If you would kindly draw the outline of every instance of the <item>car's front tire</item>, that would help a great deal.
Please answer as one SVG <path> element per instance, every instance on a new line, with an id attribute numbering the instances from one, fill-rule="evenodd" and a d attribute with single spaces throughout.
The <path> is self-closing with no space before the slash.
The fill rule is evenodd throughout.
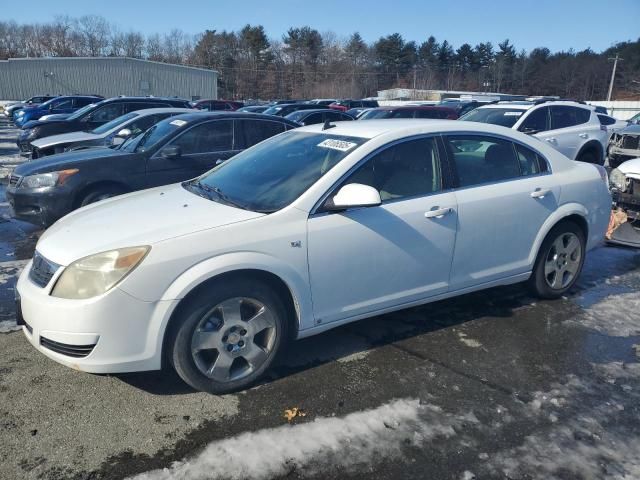
<path id="1" fill-rule="evenodd" d="M 528 283 L 530 288 L 537 296 L 547 299 L 559 298 L 574 286 L 582 270 L 586 251 L 586 242 L 584 233 L 580 227 L 571 221 L 564 221 L 554 227 L 549 233 L 543 242 L 534 265 L 533 271 Z"/>
<path id="2" fill-rule="evenodd" d="M 81 199 L 78 206 L 83 207 L 89 205 L 93 203 L 120 195 L 124 193 L 122 189 L 115 187 L 98 187 L 86 193 Z"/>
<path id="3" fill-rule="evenodd" d="M 288 326 L 287 311 L 277 293 L 264 282 L 245 278 L 237 278 L 213 283 L 196 294 L 179 312 L 168 335 L 169 358 L 179 376 L 188 384 L 197 390 L 217 394 L 222 394 L 246 388 L 258 380 L 271 365 L 288 338 Z"/>

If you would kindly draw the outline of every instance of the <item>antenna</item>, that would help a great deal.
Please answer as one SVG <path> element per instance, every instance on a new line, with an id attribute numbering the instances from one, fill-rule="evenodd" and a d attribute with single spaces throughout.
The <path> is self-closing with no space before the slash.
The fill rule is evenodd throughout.
<path id="1" fill-rule="evenodd" d="M 327 118 L 325 121 L 322 129 L 323 131 L 326 130 L 336 127 L 336 125 L 330 123 L 330 120 Z"/>

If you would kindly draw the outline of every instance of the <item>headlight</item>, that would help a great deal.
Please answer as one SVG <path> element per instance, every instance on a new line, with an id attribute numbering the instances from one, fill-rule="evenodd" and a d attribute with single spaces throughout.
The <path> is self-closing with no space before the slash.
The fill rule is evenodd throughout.
<path id="1" fill-rule="evenodd" d="M 67 299 L 85 299 L 97 296 L 107 292 L 126 277 L 144 258 L 150 250 L 149 246 L 124 248 L 105 252 L 86 257 L 75 262 L 66 267 L 53 288 L 52 296 Z"/>
<path id="2" fill-rule="evenodd" d="M 69 169 L 61 171 L 25 176 L 20 184 L 20 188 L 36 188 L 60 186 L 64 184 L 69 177 L 79 172 L 79 169 Z"/>
<path id="3" fill-rule="evenodd" d="M 611 186 L 617 188 L 621 192 L 625 192 L 627 185 L 626 177 L 620 170 L 616 168 L 611 171 L 609 175 L 609 181 Z"/>
<path id="4" fill-rule="evenodd" d="M 25 138 L 28 139 L 35 137 L 38 132 L 37 129 L 33 128 L 32 129 L 28 129 L 25 135 Z"/>

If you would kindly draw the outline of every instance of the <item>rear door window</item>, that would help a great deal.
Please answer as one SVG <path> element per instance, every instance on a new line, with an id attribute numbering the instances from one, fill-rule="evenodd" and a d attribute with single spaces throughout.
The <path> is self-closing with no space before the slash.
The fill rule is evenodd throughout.
<path id="1" fill-rule="evenodd" d="M 515 146 L 520 166 L 521 174 L 525 176 L 530 175 L 534 175 L 548 171 L 547 162 L 538 154 L 534 151 L 519 144 Z"/>
<path id="2" fill-rule="evenodd" d="M 616 119 L 607 115 L 601 114 L 597 115 L 601 125 L 612 125 L 616 123 Z"/>
<path id="3" fill-rule="evenodd" d="M 267 120 L 236 120 L 236 142 L 235 149 L 239 150 L 248 148 L 266 139 L 285 131 L 285 127 L 283 123 Z"/>
<path id="4" fill-rule="evenodd" d="M 457 173 L 460 187 L 465 187 L 507 180 L 520 177 L 521 173 L 520 161 L 516 156 L 516 152 L 513 145 L 510 141 L 488 136 L 476 135 L 445 136 L 448 153 L 453 158 Z"/>
<path id="5" fill-rule="evenodd" d="M 591 113 L 590 110 L 576 107 L 566 106 L 551 106 L 551 129 L 557 129 L 566 128 L 586 123 L 589 121 Z"/>

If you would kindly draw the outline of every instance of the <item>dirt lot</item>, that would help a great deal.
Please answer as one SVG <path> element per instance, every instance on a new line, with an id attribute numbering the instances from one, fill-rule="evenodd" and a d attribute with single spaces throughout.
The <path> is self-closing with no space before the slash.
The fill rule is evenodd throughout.
<path id="1" fill-rule="evenodd" d="M 146 479 L 273 478 L 361 479 L 370 478 L 472 479 L 477 478 L 546 479 L 640 479 L 640 252 L 602 247 L 589 255 L 580 284 L 569 297 L 545 303 L 533 299 L 519 286 L 495 289 L 363 321 L 297 343 L 261 385 L 245 392 L 219 397 L 193 392 L 172 374 L 160 372 L 117 376 L 88 375 L 62 367 L 37 353 L 14 327 L 13 289 L 16 277 L 32 253 L 40 231 L 28 224 L 5 218 L 0 225 L 0 479 L 119 479 L 140 474 Z M 0 124 L 0 165 L 16 162 L 10 139 L 16 132 Z M 286 422 L 283 410 L 299 406 L 307 414 Z M 8 215 L 4 187 L 0 187 L 0 215 Z"/>

